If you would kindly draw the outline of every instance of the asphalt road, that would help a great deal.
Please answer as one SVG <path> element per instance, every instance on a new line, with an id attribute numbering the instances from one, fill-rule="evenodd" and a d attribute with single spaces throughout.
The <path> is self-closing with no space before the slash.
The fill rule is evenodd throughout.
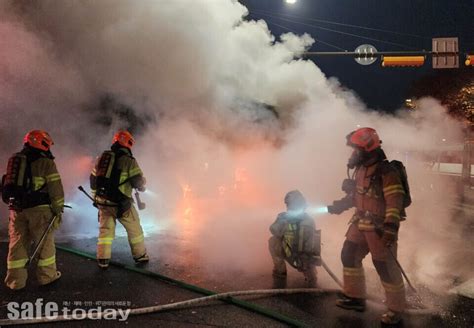
<path id="1" fill-rule="evenodd" d="M 106 271 L 98 269 L 95 262 L 63 251 L 58 251 L 57 257 L 58 267 L 63 273 L 62 279 L 52 286 L 44 288 L 38 286 L 35 280 L 34 267 L 30 271 L 30 278 L 25 290 L 17 292 L 10 291 L 0 283 L 0 319 L 6 318 L 8 302 L 33 302 L 42 297 L 44 302 L 53 301 L 70 309 L 98 306 L 97 302 L 120 302 L 110 307 L 121 308 L 136 308 L 180 301 L 203 296 L 174 285 L 119 268 L 113 267 Z M 227 269 L 223 275 L 221 270 L 211 270 L 202 268 L 199 257 L 190 241 L 167 231 L 163 231 L 146 237 L 147 248 L 154 250 L 150 254 L 151 260 L 146 269 L 217 292 L 240 290 L 268 289 L 272 287 L 271 268 L 265 273 L 250 273 L 244 270 Z M 247 301 L 260 305 L 295 319 L 311 327 L 380 327 L 379 316 L 385 309 L 382 303 L 369 302 L 367 311 L 363 313 L 343 310 L 333 306 L 337 296 L 334 292 L 321 295 L 303 294 L 294 295 L 252 298 Z M 102 320 L 87 322 L 87 326 L 127 327 L 281 327 L 288 326 L 270 318 L 224 303 L 214 303 L 209 305 L 180 310 L 130 317 L 124 322 Z M 474 327 L 474 300 L 454 295 L 437 295 L 421 286 L 417 286 L 424 300 L 434 312 L 430 315 L 406 315 L 402 327 Z M 129 247 L 125 237 L 117 237 L 113 245 L 113 259 L 121 263 L 133 265 Z M 96 238 L 84 238 L 76 239 L 68 238 L 61 241 L 61 245 L 91 253 L 95 252 Z M 289 271 L 288 288 L 306 287 L 300 274 Z M 337 287 L 319 267 L 319 280 L 321 288 L 333 288 Z M 43 327 L 84 327 L 85 322 L 44 324 Z M 5 264 L 7 251 L 7 242 L 0 242 L 0 261 Z M 366 269 L 367 280 L 378 281 L 376 273 Z M 5 222 L 2 222 L 0 232 L 0 240 L 6 240 Z M 6 265 L 0 265 L 0 275 L 4 280 Z M 467 238 L 472 235 L 474 225 L 465 230 Z M 381 290 L 368 290 L 374 295 L 382 295 Z M 471 211 L 463 217 L 472 220 Z"/>
<path id="2" fill-rule="evenodd" d="M 52 286 L 46 287 L 38 286 L 35 281 L 34 270 L 30 270 L 30 278 L 25 290 L 14 292 L 9 291 L 3 284 L 0 288 L 0 318 L 6 318 L 7 312 L 7 303 L 12 302 L 33 302 L 39 298 L 43 298 L 45 302 L 57 302 L 60 307 L 65 306 L 71 309 L 78 307 L 88 307 L 87 302 L 93 302 L 92 307 L 98 306 L 95 302 L 130 302 L 131 308 L 150 306 L 180 301 L 202 296 L 164 282 L 158 281 L 142 275 L 117 268 L 111 267 L 106 271 L 99 270 L 95 262 L 74 255 L 58 251 L 57 257 L 58 267 L 63 274 L 62 279 Z M 221 303 L 216 305 L 186 309 L 163 313 L 130 317 L 126 322 L 110 321 L 103 320 L 87 322 L 87 326 L 127 327 L 237 327 L 241 326 L 250 327 L 280 327 L 285 326 L 273 320 L 247 311 L 234 306 Z M 76 322 L 47 324 L 42 327 L 84 327 L 85 322 Z M 5 260 L 7 248 L 6 243 L 0 243 L 0 257 Z M 125 308 L 128 306 L 104 305 L 102 307 Z M 5 273 L 5 266 L 1 266 L 0 274 L 4 277 Z M 74 302 L 82 302 L 82 304 L 75 305 Z"/>
<path id="3" fill-rule="evenodd" d="M 97 301 L 120 302 L 128 302 L 132 308 L 164 304 L 202 296 L 196 293 L 185 290 L 177 286 L 122 269 L 113 267 L 106 271 L 98 269 L 95 262 L 63 251 L 57 251 L 58 268 L 64 273 L 62 278 L 57 284 L 45 288 L 36 285 L 33 269 L 25 291 L 12 292 L 2 285 L 0 289 L 0 318 L 5 318 L 7 313 L 6 305 L 10 302 L 34 301 L 39 298 L 43 298 L 44 302 L 53 301 L 70 308 L 86 307 L 87 302 L 92 302 L 94 306 Z M 219 303 L 194 308 L 130 317 L 126 322 L 110 321 L 88 321 L 87 326 L 128 327 L 276 327 L 288 326 L 277 321 L 232 305 Z M 334 302 L 337 296 L 333 293 L 316 296 L 308 294 L 253 298 L 249 301 L 294 318 L 312 327 L 375 327 L 380 326 L 378 319 L 384 308 L 382 304 L 370 302 L 365 313 L 345 311 L 334 306 Z M 448 306 L 437 308 L 438 313 L 430 315 L 407 315 L 404 320 L 403 327 L 474 327 L 474 300 L 452 296 Z M 200 286 L 215 290 L 228 290 L 259 289 L 271 287 L 271 279 L 267 276 L 239 276 L 237 272 L 235 276 L 219 277 L 194 277 L 190 280 L 200 281 Z M 185 278 L 194 272 L 193 268 L 173 267 L 153 258 L 147 269 L 172 276 L 179 279 Z M 114 248 L 114 258 L 123 263 L 132 264 L 126 239 L 121 237 L 116 240 Z M 69 246 L 89 251 L 93 250 L 95 242 L 94 238 L 72 242 Z M 83 327 L 85 322 L 71 322 L 42 325 L 46 327 Z M 304 283 L 299 275 L 291 274 L 289 280 L 289 287 L 304 287 Z M 0 259 L 6 259 L 7 243 L 0 243 Z M 0 266 L 0 273 L 3 277 L 5 273 L 5 266 Z M 78 305 L 73 302 L 83 302 Z"/>

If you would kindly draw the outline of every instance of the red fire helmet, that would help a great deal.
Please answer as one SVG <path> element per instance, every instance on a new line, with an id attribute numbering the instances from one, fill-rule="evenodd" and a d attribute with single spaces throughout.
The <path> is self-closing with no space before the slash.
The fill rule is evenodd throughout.
<path id="1" fill-rule="evenodd" d="M 381 146 L 381 141 L 376 131 L 373 128 L 365 127 L 356 130 L 350 133 L 347 137 L 347 145 L 359 148 L 367 152 L 373 151 L 374 150 Z"/>
<path id="2" fill-rule="evenodd" d="M 135 142 L 134 138 L 130 132 L 125 130 L 120 130 L 114 135 L 113 139 L 113 143 L 117 143 L 124 147 L 129 148 L 131 149 Z"/>
<path id="3" fill-rule="evenodd" d="M 27 144 L 32 147 L 38 149 L 45 151 L 48 151 L 50 148 L 54 143 L 51 137 L 46 131 L 42 130 L 32 130 L 26 134 L 23 140 L 25 144 Z"/>

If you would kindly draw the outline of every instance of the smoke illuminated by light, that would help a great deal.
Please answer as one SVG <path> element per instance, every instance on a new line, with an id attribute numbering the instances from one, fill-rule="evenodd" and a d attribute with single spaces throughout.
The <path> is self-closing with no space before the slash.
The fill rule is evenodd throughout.
<path id="1" fill-rule="evenodd" d="M 313 215 L 319 215 L 328 213 L 328 208 L 326 206 L 322 206 L 320 207 L 309 207 L 307 210 L 308 214 Z"/>
<path id="2" fill-rule="evenodd" d="M 96 154 L 110 144 L 110 137 L 95 118 L 99 111 L 84 115 L 83 107 L 96 108 L 102 94 L 123 100 L 137 118 L 164 117 L 158 121 L 145 120 L 146 133 L 138 137 L 136 149 L 137 159 L 157 196 L 151 191 L 143 194 L 147 208 L 138 214 L 146 234 L 171 229 L 183 235 L 190 247 L 201 255 L 201 265 L 227 273 L 229 269 L 248 270 L 255 274 L 272 270 L 266 242 L 269 235 L 268 226 L 283 207 L 283 195 L 297 185 L 309 199 L 317 200 L 306 211 L 320 220 L 325 233 L 328 252 L 325 258 L 334 265 L 340 265 L 337 251 L 343 243 L 346 220 L 324 220 L 328 209 L 322 205 L 341 197 L 340 182 L 344 177 L 347 152 L 344 137 L 358 125 L 375 127 L 384 140 L 383 146 L 389 159 L 398 159 L 394 150 L 399 152 L 436 149 L 442 139 L 457 140 L 460 128 L 450 122 L 441 106 L 433 100 L 420 100 L 416 111 L 402 118 L 368 113 L 357 95 L 341 86 L 335 78 L 328 79 L 313 62 L 298 58 L 315 42 L 308 34 L 273 36 L 267 25 L 246 19 L 248 10 L 237 1 L 194 1 L 183 7 L 180 1 L 169 2 L 166 10 L 155 10 L 152 2 L 102 0 L 85 2 L 41 2 L 41 12 L 37 12 L 35 4 L 25 5 L 33 15 L 2 20 L 0 27 L 3 47 L 0 68 L 14 78 L 12 83 L 4 83 L 0 97 L 2 106 L 3 161 L 27 128 L 45 127 L 56 139 L 57 164 L 65 184 L 66 199 L 75 209 L 65 211 L 60 233 L 73 239 L 96 238 L 99 230 L 96 209 L 82 193 L 74 192 L 81 182 L 85 187 Z M 434 174 L 425 174 L 423 163 L 411 158 L 408 169 L 411 187 L 416 200 L 409 210 L 410 217 L 429 217 L 430 220 L 408 220 L 400 235 L 402 260 L 408 255 L 414 264 L 407 268 L 438 289 L 444 277 L 451 275 L 450 268 L 441 261 L 427 263 L 434 250 L 444 258 L 465 242 L 453 232 L 446 236 L 445 225 L 450 225 L 453 189 L 447 182 L 435 180 Z M 294 0 L 284 0 L 289 11 L 303 5 Z M 112 129 L 129 123 L 114 115 Z M 265 109 L 261 103 L 274 105 L 275 116 Z M 190 48 L 195 50 L 192 56 L 180 56 Z M 421 235 L 424 247 L 419 248 Z M 80 15 L 85 10 L 91 15 Z"/>
<path id="3" fill-rule="evenodd" d="M 160 220 L 149 215 L 146 215 L 140 214 L 140 221 L 143 231 L 145 237 L 147 237 L 160 231 L 166 228 L 164 224 L 160 224 Z M 127 233 L 123 225 L 118 223 L 116 225 L 116 231 L 115 233 L 116 237 L 127 237 Z"/>
<path id="4" fill-rule="evenodd" d="M 148 197 L 156 198 L 158 196 L 157 193 L 154 192 L 148 189 L 144 191 L 143 194 L 144 194 Z"/>

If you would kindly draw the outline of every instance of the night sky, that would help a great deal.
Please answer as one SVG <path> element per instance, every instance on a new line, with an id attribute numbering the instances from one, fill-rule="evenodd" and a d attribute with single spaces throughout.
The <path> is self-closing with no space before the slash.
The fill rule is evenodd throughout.
<path id="1" fill-rule="evenodd" d="M 249 19 L 264 19 L 275 36 L 291 31 L 300 34 L 306 32 L 317 40 L 310 51 L 341 51 L 333 46 L 351 51 L 361 44 L 372 44 L 380 51 L 426 50 L 430 51 L 432 46 L 432 37 L 458 37 L 461 51 L 460 66 L 464 65 L 464 52 L 474 52 L 474 0 L 404 0 L 392 1 L 370 0 L 299 0 L 294 4 L 288 4 L 283 0 L 240 0 L 250 11 Z M 356 63 L 352 57 L 311 57 L 327 76 L 337 77 L 344 86 L 355 91 L 371 109 L 390 111 L 400 107 L 408 95 L 413 82 L 424 76 L 436 73 L 432 68 L 431 60 L 428 56 L 423 67 L 417 68 L 382 68 L 379 60 L 371 66 L 363 66 Z M 322 22 L 322 20 L 338 23 L 392 31 L 397 33 L 392 33 L 339 25 Z M 336 30 L 379 40 L 368 40 L 325 30 L 326 29 Z"/>

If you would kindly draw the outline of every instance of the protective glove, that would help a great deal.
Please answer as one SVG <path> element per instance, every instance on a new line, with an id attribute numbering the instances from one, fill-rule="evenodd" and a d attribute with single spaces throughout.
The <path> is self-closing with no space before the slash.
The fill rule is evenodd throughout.
<path id="1" fill-rule="evenodd" d="M 333 204 L 328 206 L 328 213 L 333 214 L 340 214 L 345 211 L 352 207 L 353 207 L 353 201 L 352 196 L 348 195 L 347 196 L 339 200 L 334 201 Z"/>
<path id="2" fill-rule="evenodd" d="M 390 247 L 397 239 L 398 227 L 396 224 L 390 223 L 384 223 L 382 234 L 381 236 L 382 242 L 386 247 Z"/>
<path id="3" fill-rule="evenodd" d="M 146 189 L 145 184 L 146 186 L 146 181 L 145 177 L 141 176 L 137 176 L 133 178 L 132 177 L 131 183 L 133 188 L 134 188 L 141 192 L 144 192 Z"/>
<path id="4" fill-rule="evenodd" d="M 62 222 L 62 218 L 63 208 L 57 208 L 53 207 L 52 210 L 54 216 L 56 216 L 56 218 L 53 224 L 53 229 L 55 229 L 55 230 L 59 228 Z"/>
<path id="5" fill-rule="evenodd" d="M 340 214 L 344 211 L 342 209 L 334 204 L 335 205 L 331 205 L 327 206 L 328 212 L 328 213 L 333 214 Z"/>
<path id="6" fill-rule="evenodd" d="M 62 222 L 62 214 L 58 214 L 57 213 L 56 218 L 53 224 L 52 228 L 55 230 L 59 229 L 60 226 Z"/>

